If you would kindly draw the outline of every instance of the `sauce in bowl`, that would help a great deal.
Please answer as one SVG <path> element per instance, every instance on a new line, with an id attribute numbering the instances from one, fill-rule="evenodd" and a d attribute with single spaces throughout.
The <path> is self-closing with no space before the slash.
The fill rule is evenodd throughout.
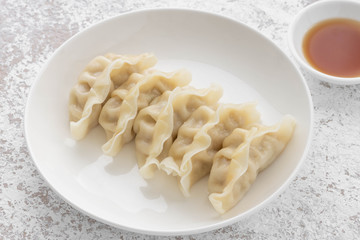
<path id="1" fill-rule="evenodd" d="M 341 77 L 360 77 L 360 22 L 354 20 L 342 18 L 335 18 L 323 21 L 316 24 L 308 31 L 304 37 L 303 44 L 303 52 L 306 59 L 315 69 L 326 74 Z"/>

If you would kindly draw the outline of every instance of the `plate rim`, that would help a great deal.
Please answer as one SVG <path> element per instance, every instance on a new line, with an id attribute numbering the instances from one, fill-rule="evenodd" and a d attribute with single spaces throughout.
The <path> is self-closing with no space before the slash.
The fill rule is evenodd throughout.
<path id="1" fill-rule="evenodd" d="M 269 38 L 260 31 L 230 17 L 213 12 L 187 8 L 182 8 L 162 7 L 160 8 L 150 8 L 135 10 L 130 10 L 97 22 L 90 25 L 72 36 L 60 45 L 48 58 L 43 65 L 30 87 L 26 101 L 24 113 L 23 130 L 27 148 L 30 156 L 39 174 L 50 188 L 63 200 L 72 207 L 81 213 L 100 222 L 116 228 L 142 234 L 162 236 L 171 236 L 197 234 L 215 230 L 235 223 L 253 214 L 267 206 L 274 198 L 282 193 L 293 180 L 304 163 L 309 150 L 313 134 L 314 115 L 313 104 L 310 91 L 304 77 L 292 59 L 278 46 Z M 30 102 L 40 78 L 52 60 L 64 47 L 84 33 L 91 30 L 93 27 L 102 25 L 120 18 L 125 18 L 129 15 L 144 14 L 151 12 L 166 12 L 173 11 L 185 13 L 190 12 L 197 14 L 201 14 L 212 17 L 223 19 L 236 24 L 241 25 L 268 42 L 280 52 L 290 63 L 300 78 L 305 90 L 309 106 L 309 134 L 307 138 L 305 147 L 300 159 L 292 172 L 285 182 L 274 192 L 265 199 L 258 205 L 240 214 L 220 222 L 198 227 L 194 227 L 178 230 L 165 229 L 161 231 L 143 228 L 137 228 L 108 221 L 104 218 L 92 214 L 74 203 L 69 199 L 61 194 L 50 182 L 43 173 L 34 156 L 28 136 L 28 125 Z"/>

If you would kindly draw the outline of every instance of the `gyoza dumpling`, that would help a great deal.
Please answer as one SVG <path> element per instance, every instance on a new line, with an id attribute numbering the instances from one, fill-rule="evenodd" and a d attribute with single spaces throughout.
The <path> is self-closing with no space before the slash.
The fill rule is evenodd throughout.
<path id="1" fill-rule="evenodd" d="M 102 147 L 104 153 L 109 155 L 114 156 L 119 152 L 124 144 L 132 140 L 134 133 L 132 129 L 134 120 L 138 112 L 149 105 L 152 100 L 168 90 L 172 90 L 178 86 L 186 86 L 191 80 L 191 74 L 185 70 L 180 70 L 175 72 L 167 73 L 154 70 L 150 70 L 142 74 L 135 73 L 130 76 L 128 81 L 112 92 L 111 97 L 103 107 L 99 119 L 99 123 L 105 130 L 108 140 Z"/>
<path id="2" fill-rule="evenodd" d="M 236 128 L 245 128 L 259 121 L 260 115 L 256 108 L 255 103 L 245 103 L 243 104 L 221 104 L 216 111 L 209 109 L 199 112 L 195 111 L 188 120 L 180 127 L 177 138 L 174 142 L 170 149 L 168 158 L 164 159 L 161 163 L 161 168 L 169 174 L 179 175 L 179 187 L 185 196 L 189 196 L 191 186 L 210 172 L 214 156 L 222 147 L 223 140 Z"/>
<path id="3" fill-rule="evenodd" d="M 214 85 L 207 89 L 197 89 L 190 87 L 177 88 L 171 92 L 166 92 L 155 100 L 150 106 L 141 110 L 135 120 L 134 125 L 134 130 L 136 134 L 135 142 L 138 161 L 141 175 L 145 178 L 150 178 L 154 175 L 155 170 L 159 168 L 159 164 L 164 158 L 168 156 L 168 151 L 171 146 L 173 141 L 176 137 L 179 127 L 188 119 L 192 112 L 202 105 L 206 105 L 211 106 L 217 103 L 222 95 L 222 90 L 220 86 Z"/>
<path id="4" fill-rule="evenodd" d="M 237 204 L 243 197 L 257 177 L 258 173 L 272 163 L 283 150 L 292 137 L 295 126 L 295 119 L 287 114 L 278 124 L 270 127 L 258 124 L 254 124 L 252 129 L 249 131 L 242 129 L 237 129 L 224 140 L 222 149 L 215 155 L 213 165 L 210 173 L 208 185 L 210 194 L 208 198 L 218 213 L 224 213 Z"/>
<path id="5" fill-rule="evenodd" d="M 141 72 L 155 65 L 157 61 L 156 57 L 151 54 L 143 54 L 135 56 L 108 54 L 108 55 L 96 57 L 89 63 L 79 77 L 77 83 L 72 89 L 70 94 L 69 103 L 70 130 L 73 138 L 79 140 L 83 138 L 91 128 L 97 125 L 102 105 L 108 97 L 111 91 L 127 81 L 129 77 L 132 73 Z"/>
<path id="6" fill-rule="evenodd" d="M 209 147 L 211 143 L 211 138 L 207 132 L 216 125 L 219 121 L 219 116 L 216 112 L 217 105 L 211 106 L 205 106 L 201 106 L 192 113 L 188 120 L 183 123 L 179 129 L 177 137 L 173 143 L 169 150 L 169 157 L 165 158 L 160 164 L 160 168 L 170 175 L 171 174 L 175 176 L 180 176 L 184 169 L 187 164 L 192 164 L 182 160 L 185 159 L 190 158 L 197 153 Z"/>

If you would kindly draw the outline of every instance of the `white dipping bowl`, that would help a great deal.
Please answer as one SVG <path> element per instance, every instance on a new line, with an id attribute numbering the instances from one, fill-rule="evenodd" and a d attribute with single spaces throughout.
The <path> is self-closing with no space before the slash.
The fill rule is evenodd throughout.
<path id="1" fill-rule="evenodd" d="M 352 84 L 360 84 L 360 77 L 347 78 L 334 76 L 323 73 L 313 68 L 305 58 L 302 48 L 303 39 L 308 30 L 321 21 L 334 18 L 346 18 L 360 21 L 360 2 L 343 0 L 327 0 L 314 3 L 301 10 L 295 18 L 290 26 L 288 40 L 289 38 L 289 46 L 292 53 L 299 64 L 307 71 L 317 78 L 324 81 L 335 84 L 347 85 Z"/>

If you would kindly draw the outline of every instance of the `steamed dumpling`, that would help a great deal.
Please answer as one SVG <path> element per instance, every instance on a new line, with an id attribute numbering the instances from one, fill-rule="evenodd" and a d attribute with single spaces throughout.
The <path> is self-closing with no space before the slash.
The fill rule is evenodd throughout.
<path id="1" fill-rule="evenodd" d="M 161 96 L 155 99 L 150 106 L 141 110 L 135 120 L 134 127 L 135 134 L 137 134 L 135 140 L 138 163 L 141 175 L 145 178 L 151 178 L 162 160 L 168 156 L 168 152 L 177 134 L 179 128 L 190 116 L 196 109 L 203 105 L 211 106 L 217 103 L 222 95 L 222 88 L 216 85 L 212 85 L 209 89 L 197 89 L 190 87 L 177 88 L 171 92 L 166 92 Z"/>
<path id="2" fill-rule="evenodd" d="M 96 57 L 88 64 L 80 75 L 77 83 L 71 90 L 69 101 L 69 113 L 71 134 L 74 139 L 79 140 L 86 136 L 89 130 L 100 123 L 106 133 L 107 141 L 102 147 L 104 153 L 114 157 L 119 152 L 124 144 L 135 138 L 136 153 L 140 175 L 150 179 L 158 168 L 177 178 L 180 189 L 185 196 L 189 196 L 191 187 L 204 176 L 209 174 L 208 188 L 210 202 L 219 213 L 224 213 L 233 207 L 241 200 L 257 177 L 258 173 L 270 165 L 284 149 L 292 137 L 295 126 L 294 118 L 287 115 L 277 124 L 268 127 L 260 124 L 260 115 L 254 103 L 234 104 L 222 104 L 218 102 L 222 95 L 221 86 L 213 85 L 206 89 L 196 89 L 187 85 L 191 80 L 191 74 L 184 70 L 166 73 L 151 69 L 158 61 L 154 55 L 145 53 L 140 55 L 120 55 L 110 54 Z"/>
<path id="3" fill-rule="evenodd" d="M 205 149 L 210 146 L 211 142 L 211 138 L 208 133 L 208 130 L 214 127 L 219 121 L 219 116 L 216 112 L 217 105 L 211 106 L 201 106 L 193 112 L 187 121 L 185 121 L 179 129 L 177 135 L 177 137 L 169 150 L 169 156 L 161 162 L 160 167 L 170 175 L 178 176 L 182 175 L 183 170 L 187 164 L 192 164 L 182 160 L 185 158 L 186 159 Z"/>
<path id="4" fill-rule="evenodd" d="M 222 147 L 223 140 L 236 128 L 245 128 L 259 121 L 260 115 L 256 108 L 255 103 L 247 103 L 243 104 L 223 104 L 218 107 L 216 111 L 210 108 L 199 109 L 193 113 L 189 119 L 180 127 L 177 138 L 171 147 L 169 153 L 169 157 L 163 160 L 160 165 L 163 170 L 170 174 L 179 176 L 179 187 L 185 196 L 189 196 L 191 186 L 210 172 L 214 156 Z"/>
<path id="5" fill-rule="evenodd" d="M 77 83 L 72 89 L 70 94 L 69 103 L 70 130 L 73 138 L 77 140 L 83 139 L 90 129 L 98 124 L 98 119 L 102 105 L 106 100 L 113 89 L 115 89 L 128 80 L 129 76 L 133 73 L 141 72 L 155 65 L 157 61 L 156 57 L 151 54 L 143 54 L 134 56 L 128 55 L 122 55 L 108 54 L 104 56 L 99 56 L 95 58 L 88 64 L 80 75 Z"/>
<path id="6" fill-rule="evenodd" d="M 134 120 L 138 112 L 145 107 L 147 107 L 153 99 L 161 95 L 166 91 L 171 90 L 179 86 L 186 86 L 191 80 L 191 75 L 188 71 L 184 70 L 169 73 L 161 72 L 156 70 L 153 70 L 140 74 L 135 73 L 130 76 L 128 81 L 112 92 L 111 97 L 103 107 L 99 119 L 99 123 L 105 130 L 108 141 L 104 144 L 102 148 L 105 154 L 115 156 L 121 149 L 124 144 L 132 140 L 134 136 L 134 133 L 132 129 Z"/>
<path id="7" fill-rule="evenodd" d="M 215 156 L 209 179 L 208 186 L 210 194 L 209 199 L 213 206 L 219 213 L 223 213 L 227 211 L 237 204 L 243 197 L 257 177 L 258 173 L 272 163 L 283 150 L 292 137 L 295 126 L 295 119 L 287 114 L 278 124 L 269 127 L 259 124 L 253 124 L 251 130 L 240 129 L 236 129 L 224 140 L 223 147 Z"/>

